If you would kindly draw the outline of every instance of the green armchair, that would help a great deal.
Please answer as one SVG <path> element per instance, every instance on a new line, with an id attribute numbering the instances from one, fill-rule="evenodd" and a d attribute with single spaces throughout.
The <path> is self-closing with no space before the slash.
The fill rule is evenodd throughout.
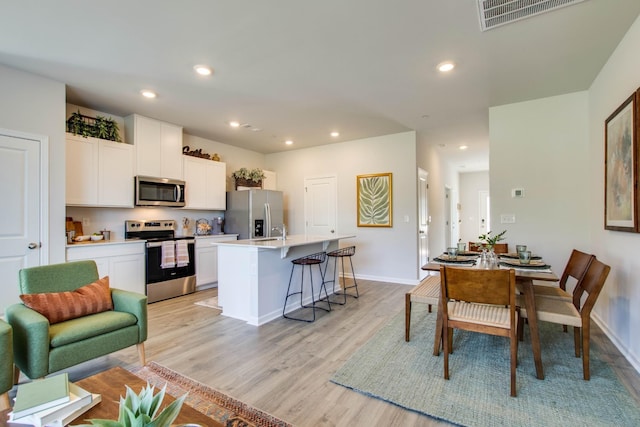
<path id="1" fill-rule="evenodd" d="M 12 389 L 14 382 L 13 352 L 12 329 L 10 325 L 0 319 L 0 411 L 9 408 L 10 404 L 8 392 Z"/>
<path id="2" fill-rule="evenodd" d="M 39 378 L 66 368 L 125 348 L 133 345 L 137 346 L 140 363 L 145 366 L 144 342 L 147 337 L 147 296 L 110 287 L 113 309 L 51 323 L 47 315 L 28 307 L 23 303 L 11 305 L 6 310 L 6 317 L 13 330 L 14 361 L 16 368 L 32 379 Z M 87 289 L 99 281 L 97 267 L 94 261 L 78 261 L 66 263 L 21 269 L 19 273 L 20 294 L 39 294 L 30 297 L 48 297 L 49 309 L 59 312 L 67 312 L 77 310 L 77 304 L 69 304 L 71 307 L 61 307 L 63 299 L 52 299 L 61 293 L 82 292 L 79 288 Z"/>

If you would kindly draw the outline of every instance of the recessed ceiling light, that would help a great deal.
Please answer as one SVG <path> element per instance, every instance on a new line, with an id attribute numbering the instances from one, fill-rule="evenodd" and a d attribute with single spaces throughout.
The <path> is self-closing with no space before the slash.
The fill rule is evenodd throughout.
<path id="1" fill-rule="evenodd" d="M 208 76 L 212 74 L 212 70 L 209 66 L 205 65 L 196 65 L 195 67 L 194 65 L 194 70 L 199 74 L 204 76 Z"/>
<path id="2" fill-rule="evenodd" d="M 240 123 L 236 121 L 231 121 L 229 122 L 229 126 L 230 126 L 234 128 L 238 128 L 240 125 Z"/>
<path id="3" fill-rule="evenodd" d="M 150 99 L 158 97 L 156 96 L 158 95 L 154 92 L 150 90 L 142 90 L 141 92 L 142 96 L 143 96 Z"/>
<path id="4" fill-rule="evenodd" d="M 286 140 L 285 143 L 287 145 L 292 145 L 293 143 L 293 141 L 291 140 Z"/>
<path id="5" fill-rule="evenodd" d="M 455 65 L 453 62 L 447 61 L 448 62 L 443 62 L 439 64 L 438 63 L 437 69 L 441 72 L 448 72 L 454 69 Z"/>
<path id="6" fill-rule="evenodd" d="M 341 134 L 340 133 L 336 131 L 332 131 L 334 132 L 331 132 L 330 136 L 333 137 L 337 137 Z"/>
<path id="7" fill-rule="evenodd" d="M 469 147 L 466 145 L 460 145 L 459 148 L 461 150 L 465 150 Z"/>

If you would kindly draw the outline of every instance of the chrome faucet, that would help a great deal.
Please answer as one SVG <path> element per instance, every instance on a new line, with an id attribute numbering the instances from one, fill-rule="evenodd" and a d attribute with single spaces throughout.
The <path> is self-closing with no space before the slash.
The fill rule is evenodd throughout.
<path id="1" fill-rule="evenodd" d="M 285 224 L 282 224 L 282 227 L 274 227 L 273 226 L 272 231 L 277 231 L 281 232 L 282 238 L 282 240 L 286 240 L 286 228 Z"/>

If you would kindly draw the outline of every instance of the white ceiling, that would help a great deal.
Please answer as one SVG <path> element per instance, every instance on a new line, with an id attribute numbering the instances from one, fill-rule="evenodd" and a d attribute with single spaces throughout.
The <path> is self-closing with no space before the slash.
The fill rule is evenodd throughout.
<path id="1" fill-rule="evenodd" d="M 488 107 L 589 89 L 590 84 L 640 12 L 639 0 L 590 0 L 481 33 L 476 0 L 326 0 L 314 2 L 294 0 L 75 1 L 3 1 L 0 16 L 0 63 L 67 83 L 67 102 L 120 116 L 135 113 L 182 125 L 186 133 L 264 153 L 268 153 L 412 130 L 417 130 L 420 140 L 436 145 L 462 171 L 488 169 Z M 446 59 L 458 64 L 450 75 L 440 75 L 434 67 Z M 205 79 L 192 72 L 195 64 L 209 64 L 216 71 Z M 227 123 L 234 119 L 262 130 L 231 129 Z M 144 100 L 138 92 L 151 88 L 159 94 L 155 100 Z M 341 131 L 337 140 L 328 136 L 331 130 Z M 463 154 L 457 147 L 462 144 L 470 146 Z M 285 146 L 283 140 L 292 139 L 295 145 Z"/>

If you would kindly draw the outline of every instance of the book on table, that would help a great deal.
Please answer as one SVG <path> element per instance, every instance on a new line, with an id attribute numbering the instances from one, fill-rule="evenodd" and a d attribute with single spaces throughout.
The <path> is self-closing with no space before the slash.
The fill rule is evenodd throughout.
<path id="1" fill-rule="evenodd" d="M 70 400 L 68 374 L 64 373 L 42 379 L 19 385 L 17 389 L 14 407 L 13 408 L 13 417 L 20 418 L 67 402 Z"/>
<path id="2" fill-rule="evenodd" d="M 69 384 L 70 394 L 70 400 L 53 407 L 25 416 L 17 418 L 12 412 L 10 415 L 10 422 L 17 424 L 24 424 L 39 427 L 43 427 L 49 425 L 66 425 L 101 401 L 101 395 L 90 392 L 72 383 Z"/>

